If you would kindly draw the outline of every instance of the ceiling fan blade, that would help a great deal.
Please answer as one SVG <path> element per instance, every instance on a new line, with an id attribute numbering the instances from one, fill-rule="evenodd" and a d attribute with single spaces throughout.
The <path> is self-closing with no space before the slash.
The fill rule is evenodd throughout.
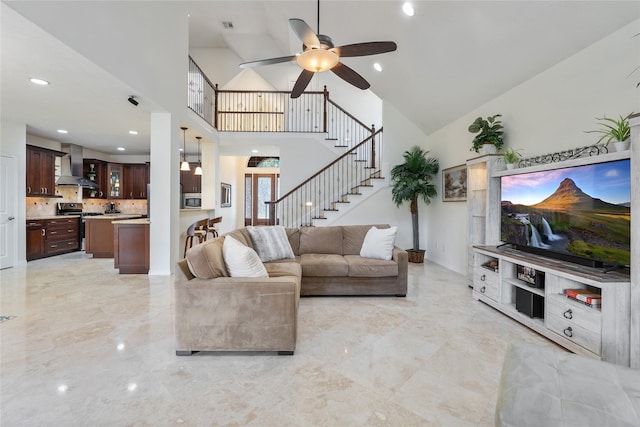
<path id="1" fill-rule="evenodd" d="M 303 69 L 296 82 L 291 92 L 291 98 L 298 98 L 302 94 L 312 78 L 315 73 L 314 72 Z"/>
<path id="2" fill-rule="evenodd" d="M 391 41 L 378 41 L 374 42 L 366 42 L 340 46 L 333 49 L 340 57 L 351 57 L 372 55 L 385 53 L 395 51 L 397 47 L 396 43 Z"/>
<path id="3" fill-rule="evenodd" d="M 315 33 L 308 25 L 305 21 L 297 18 L 290 18 L 289 22 L 292 29 L 303 43 L 306 47 L 320 47 L 320 41 Z"/>
<path id="4" fill-rule="evenodd" d="M 362 76 L 349 67 L 339 62 L 338 64 L 331 69 L 332 72 L 347 82 L 363 90 L 368 89 L 370 85 Z"/>
<path id="5" fill-rule="evenodd" d="M 288 56 L 284 57 L 280 57 L 260 60 L 259 60 L 242 63 L 238 66 L 241 68 L 248 68 L 265 65 L 269 65 L 287 62 L 295 61 L 296 56 Z"/>

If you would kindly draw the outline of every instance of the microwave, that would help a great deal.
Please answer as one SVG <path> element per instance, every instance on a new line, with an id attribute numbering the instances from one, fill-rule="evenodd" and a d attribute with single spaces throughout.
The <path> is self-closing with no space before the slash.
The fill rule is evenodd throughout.
<path id="1" fill-rule="evenodd" d="M 183 208 L 186 209 L 200 209 L 201 207 L 201 193 L 183 193 Z"/>

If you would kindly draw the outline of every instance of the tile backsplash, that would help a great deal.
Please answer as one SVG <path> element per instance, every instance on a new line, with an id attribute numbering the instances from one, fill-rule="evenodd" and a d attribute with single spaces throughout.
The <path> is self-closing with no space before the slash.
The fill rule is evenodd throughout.
<path id="1" fill-rule="evenodd" d="M 115 203 L 116 209 L 126 214 L 136 214 L 147 215 L 147 200 L 131 200 L 127 199 L 117 200 L 98 199 L 90 198 L 83 200 L 80 187 L 68 186 L 56 186 L 56 195 L 61 196 L 60 198 L 51 198 L 27 197 L 26 202 L 26 216 L 31 217 L 48 216 L 57 214 L 57 202 L 82 202 L 84 212 L 103 212 L 107 210 L 111 201 Z"/>

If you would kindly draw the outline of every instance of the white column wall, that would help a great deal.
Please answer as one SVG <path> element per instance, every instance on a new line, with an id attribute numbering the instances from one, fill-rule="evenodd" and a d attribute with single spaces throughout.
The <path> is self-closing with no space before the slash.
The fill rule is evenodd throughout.
<path id="1" fill-rule="evenodd" d="M 179 208 L 180 204 L 179 175 L 179 123 L 168 113 L 152 113 L 151 118 L 151 161 L 150 180 L 151 184 L 150 193 L 150 268 L 149 275 L 170 275 L 178 258 L 179 249 L 178 244 L 180 232 L 179 227 Z"/>

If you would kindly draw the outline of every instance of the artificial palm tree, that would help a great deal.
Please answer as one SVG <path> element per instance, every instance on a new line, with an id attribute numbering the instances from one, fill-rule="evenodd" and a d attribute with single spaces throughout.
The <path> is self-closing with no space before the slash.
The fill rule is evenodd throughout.
<path id="1" fill-rule="evenodd" d="M 409 260 L 413 262 L 422 262 L 424 254 L 424 250 L 419 249 L 419 232 L 418 209 L 418 200 L 421 199 L 428 205 L 433 197 L 437 196 L 437 188 L 432 182 L 434 175 L 438 173 L 439 169 L 439 162 L 436 158 L 427 157 L 428 151 L 425 151 L 418 146 L 414 146 L 403 154 L 405 161 L 403 164 L 396 165 L 391 171 L 391 177 L 393 182 L 392 197 L 395 204 L 399 207 L 406 201 L 410 201 L 410 210 L 412 217 L 413 243 L 413 247 L 410 251 L 410 255 Z M 419 254 L 417 257 L 418 261 L 412 261 L 411 251 Z"/>

